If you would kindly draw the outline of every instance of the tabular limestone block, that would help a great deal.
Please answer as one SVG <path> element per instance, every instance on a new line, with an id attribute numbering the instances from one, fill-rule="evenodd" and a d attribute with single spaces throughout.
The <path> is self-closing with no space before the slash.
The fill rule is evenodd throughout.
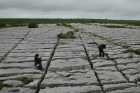
<path id="1" fill-rule="evenodd" d="M 101 81 L 101 84 L 113 84 L 122 83 L 126 83 L 127 81 L 120 72 L 116 71 L 107 71 L 109 70 L 105 71 L 97 71 L 99 70 L 96 71 L 100 81 Z"/>
<path id="2" fill-rule="evenodd" d="M 105 93 L 140 93 L 140 87 L 130 87 L 130 88 L 125 88 L 123 87 L 122 89 L 117 89 L 117 90 L 114 90 L 114 89 L 110 91 Z M 123 88 L 124 88 L 124 89 Z"/>
<path id="3" fill-rule="evenodd" d="M 7 80 L 2 83 L 4 84 L 12 85 L 14 87 L 20 87 L 24 84 L 23 83 L 22 81 L 12 80 Z"/>
<path id="4" fill-rule="evenodd" d="M 113 61 L 103 60 L 95 59 L 97 60 L 92 60 L 93 64 L 95 68 L 101 67 L 114 66 L 115 66 L 115 63 Z"/>
<path id="5" fill-rule="evenodd" d="M 48 87 L 45 89 L 41 89 L 39 93 L 102 93 L 101 88 L 98 86 L 78 86 L 72 87 L 68 86 L 70 87 L 62 87 L 48 88 Z"/>
<path id="6" fill-rule="evenodd" d="M 124 64 L 118 65 L 116 66 L 118 67 L 120 71 L 122 71 L 129 80 L 129 81 L 133 82 L 137 82 L 140 78 L 140 72 L 139 74 L 140 68 L 140 62 L 138 63 L 134 63 L 128 64 L 122 65 Z"/>
<path id="7" fill-rule="evenodd" d="M 140 58 L 131 58 L 133 59 L 130 58 L 128 59 L 116 59 L 117 64 L 127 64 L 132 63 L 136 63 L 140 61 Z"/>
<path id="8" fill-rule="evenodd" d="M 74 86 L 89 85 L 99 85 L 99 84 L 95 75 L 94 76 L 94 72 L 92 70 L 88 70 L 87 69 L 83 70 L 73 70 L 68 72 L 62 71 L 63 72 L 58 72 L 58 71 L 54 73 L 52 72 L 53 73 L 48 73 L 45 78 L 41 85 L 42 86 L 59 86 L 57 87 L 62 86 Z"/>
<path id="9" fill-rule="evenodd" d="M 11 68 L 13 69 L 1 69 L 0 72 L 0 76 L 10 76 L 22 74 L 41 74 L 41 72 L 42 71 L 38 70 L 31 68 L 33 69 L 17 69 Z"/>
<path id="10" fill-rule="evenodd" d="M 50 68 L 61 68 L 59 69 L 69 67 L 73 67 L 80 66 L 78 67 L 85 65 L 89 65 L 89 62 L 88 61 L 81 58 L 75 58 L 71 59 L 67 59 L 67 60 L 62 59 L 52 60 L 51 65 L 50 63 Z"/>
<path id="11" fill-rule="evenodd" d="M 0 92 L 1 93 L 34 93 L 36 91 L 34 90 L 29 88 L 25 88 L 17 87 L 16 88 L 14 87 L 12 88 L 3 88 Z"/>

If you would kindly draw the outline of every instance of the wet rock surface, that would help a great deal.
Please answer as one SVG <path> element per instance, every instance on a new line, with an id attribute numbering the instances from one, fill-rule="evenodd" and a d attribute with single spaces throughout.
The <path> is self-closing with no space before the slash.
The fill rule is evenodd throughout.
<path id="1" fill-rule="evenodd" d="M 62 93 L 128 93 L 140 93 L 140 56 L 134 53 L 125 53 L 121 52 L 128 49 L 126 48 L 135 49 L 140 49 L 139 45 L 140 43 L 139 39 L 140 29 L 120 28 L 107 28 L 101 25 L 104 24 L 89 24 L 71 23 L 72 28 L 61 26 L 56 26 L 56 24 L 40 24 L 38 28 L 34 28 L 30 29 L 26 27 L 18 27 L 6 28 L 0 29 L 0 83 L 5 86 L 0 90 L 0 93 Z M 80 29 L 75 34 L 76 38 L 72 39 L 68 38 L 64 39 L 58 39 L 57 35 L 63 31 L 65 33 L 69 31 L 73 31 L 76 29 Z M 34 55 L 38 53 L 41 55 L 43 68 L 46 70 L 42 71 L 36 69 L 34 62 Z M 100 44 L 104 43 L 107 47 L 104 51 L 109 55 L 104 57 L 99 57 L 97 43 Z M 8 85 L 13 85 L 9 87 Z"/>

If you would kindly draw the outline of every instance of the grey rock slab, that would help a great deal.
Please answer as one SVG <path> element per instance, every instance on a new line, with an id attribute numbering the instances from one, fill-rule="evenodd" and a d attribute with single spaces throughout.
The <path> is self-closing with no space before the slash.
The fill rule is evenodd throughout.
<path id="1" fill-rule="evenodd" d="M 69 86 L 70 87 L 58 87 L 50 88 L 48 87 L 44 89 L 41 89 L 39 93 L 102 93 L 102 91 L 100 87 L 98 86 L 77 86 L 73 87 Z"/>
<path id="2" fill-rule="evenodd" d="M 50 67 L 57 68 L 62 68 L 72 66 L 74 67 L 75 66 L 90 65 L 89 64 L 88 60 L 85 60 L 81 58 L 72 58 L 74 59 L 62 60 L 64 59 L 52 60 L 52 61 L 50 65 Z"/>
<path id="3" fill-rule="evenodd" d="M 125 75 L 129 80 L 131 82 L 138 82 L 140 79 L 140 73 L 136 73 L 132 75 L 130 74 L 125 74 Z"/>
<path id="4" fill-rule="evenodd" d="M 116 66 L 119 68 L 119 70 L 123 71 L 129 69 L 133 69 L 140 70 L 140 62 L 136 63 L 126 64 L 125 65 L 121 64 Z"/>
<path id="5" fill-rule="evenodd" d="M 24 62 L 22 63 L 7 63 L 9 64 L 5 63 L 1 63 L 0 68 L 1 68 L 5 67 L 10 69 L 11 68 L 34 68 L 35 66 L 34 62 Z M 41 62 L 43 63 L 44 66 L 45 64 L 45 62 Z"/>
<path id="6" fill-rule="evenodd" d="M 105 92 L 113 91 L 113 93 L 114 93 L 115 90 L 123 90 L 127 88 L 135 87 L 135 84 L 133 83 L 121 83 L 119 84 L 113 84 L 103 85 L 103 90 L 104 88 Z"/>
<path id="7" fill-rule="evenodd" d="M 94 76 L 94 72 L 91 70 L 86 69 L 84 70 L 72 70 L 68 72 L 65 71 L 59 72 L 60 71 L 48 73 L 45 77 L 44 81 L 41 83 L 41 86 L 47 87 L 45 86 L 52 86 L 50 85 L 55 86 L 72 86 L 70 85 L 74 86 L 89 85 L 99 85 L 99 84 L 95 75 Z"/>
<path id="8" fill-rule="evenodd" d="M 107 60 L 101 61 L 97 59 L 96 60 L 92 60 L 92 62 L 95 68 L 101 67 L 114 66 L 115 66 L 115 63 L 112 61 Z"/>
<path id="9" fill-rule="evenodd" d="M 34 57 L 22 57 L 15 56 L 11 57 L 8 57 L 3 61 L 7 63 L 13 63 L 11 62 L 16 63 L 22 62 L 20 63 L 25 62 L 34 62 Z"/>
<path id="10" fill-rule="evenodd" d="M 16 44 L 22 40 L 20 39 L 1 39 L 0 44 L 10 44 L 8 43 Z"/>
<path id="11" fill-rule="evenodd" d="M 36 53 L 37 55 L 37 52 L 27 52 L 24 50 L 23 49 L 24 52 L 13 53 L 9 53 L 8 56 L 9 57 L 34 57 Z M 40 56 L 49 56 L 51 52 L 39 52 Z"/>
<path id="12" fill-rule="evenodd" d="M 43 52 L 41 53 L 46 52 L 52 52 L 53 48 L 52 46 L 52 48 L 40 49 L 32 49 L 28 50 L 30 49 L 18 50 L 15 49 L 10 52 L 15 53 L 28 52 L 38 53 Z"/>
<path id="13" fill-rule="evenodd" d="M 68 50 L 72 50 L 70 51 L 78 50 L 76 51 L 80 50 L 84 50 L 83 46 L 81 45 L 77 45 L 71 44 L 73 45 L 63 44 L 65 45 L 61 45 L 57 46 L 57 49 L 55 50 L 59 50 L 60 48 L 63 49 L 61 48 L 66 49 L 63 51 Z"/>
<path id="14" fill-rule="evenodd" d="M 127 81 L 121 73 L 117 71 L 101 71 L 97 70 L 96 72 L 98 77 L 99 77 L 99 79 L 101 82 L 101 84 L 113 84 L 122 83 L 126 83 Z"/>
<path id="15" fill-rule="evenodd" d="M 0 57 L 2 57 L 7 53 L 0 53 Z"/>
<path id="16" fill-rule="evenodd" d="M 55 52 L 54 58 L 55 57 L 65 57 L 63 58 L 70 57 L 81 57 L 86 56 L 84 51 L 80 52 L 78 51 L 73 51 L 69 52 Z"/>
<path id="17" fill-rule="evenodd" d="M 139 73 L 139 71 L 134 69 L 126 69 L 128 70 L 124 70 L 123 73 L 127 74 L 132 75 Z"/>
<path id="18" fill-rule="evenodd" d="M 16 57 L 8 57 L 2 62 L 11 63 L 20 63 L 29 62 L 34 63 L 34 57 L 18 57 L 14 56 Z M 47 56 L 41 57 L 42 59 L 42 61 L 47 61 L 48 58 L 49 60 L 49 56 L 45 57 Z"/>
<path id="19" fill-rule="evenodd" d="M 121 89 L 114 90 L 109 92 L 105 92 L 108 93 L 140 93 L 140 87 L 129 87 L 131 88 L 126 88 L 121 90 Z"/>
<path id="20" fill-rule="evenodd" d="M 117 71 L 116 67 L 114 66 L 108 66 L 104 67 L 99 67 L 95 68 L 96 70 L 97 72 L 97 70 L 102 71 Z"/>
<path id="21" fill-rule="evenodd" d="M 6 80 L 17 79 L 25 77 L 30 78 L 37 79 L 41 79 L 39 78 L 43 75 L 41 74 L 21 74 L 23 75 L 18 75 L 5 77 L 1 77 L 0 80 Z"/>
<path id="22" fill-rule="evenodd" d="M 37 49 L 41 48 L 46 49 L 44 48 L 48 48 L 52 47 L 50 48 L 54 47 L 54 44 L 18 44 L 18 46 L 14 49 Z"/>
<path id="23" fill-rule="evenodd" d="M 37 89 L 37 85 L 40 79 L 38 79 L 34 80 L 34 81 L 30 83 L 25 85 L 24 87 L 26 88 Z"/>
<path id="24" fill-rule="evenodd" d="M 8 76 L 12 76 L 22 74 L 41 74 L 41 71 L 40 70 L 32 69 L 17 69 L 11 68 L 13 69 L 1 69 L 0 74 L 1 77 Z"/>
<path id="25" fill-rule="evenodd" d="M 34 93 L 35 91 L 35 90 L 28 88 L 16 87 L 12 87 L 14 88 L 3 88 L 0 92 L 1 93 Z"/>
<path id="26" fill-rule="evenodd" d="M 129 58 L 127 59 L 116 59 L 117 64 L 124 64 L 135 63 L 139 62 L 140 58 Z"/>
<path id="27" fill-rule="evenodd" d="M 14 87 L 20 87 L 24 84 L 23 83 L 22 81 L 12 80 L 7 80 L 2 83 L 4 84 L 12 85 Z"/>
<path id="28" fill-rule="evenodd" d="M 0 50 L 6 50 L 7 51 L 13 48 L 16 44 L 0 44 Z"/>

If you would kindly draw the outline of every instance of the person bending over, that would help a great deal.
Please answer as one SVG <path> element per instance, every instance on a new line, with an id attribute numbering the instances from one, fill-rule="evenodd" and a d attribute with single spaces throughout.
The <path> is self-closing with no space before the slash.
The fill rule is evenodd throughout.
<path id="1" fill-rule="evenodd" d="M 104 44 L 100 44 L 98 47 L 99 51 L 99 55 L 100 57 L 104 57 L 105 54 L 103 49 L 107 48 L 106 47 L 106 45 Z"/>

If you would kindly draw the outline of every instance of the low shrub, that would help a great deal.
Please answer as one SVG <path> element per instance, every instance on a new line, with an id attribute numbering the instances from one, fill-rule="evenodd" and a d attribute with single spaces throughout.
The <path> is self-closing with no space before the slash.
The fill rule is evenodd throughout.
<path id="1" fill-rule="evenodd" d="M 61 39 L 70 38 L 76 38 L 73 31 L 70 31 L 66 33 L 61 33 L 56 36 Z"/>
<path id="2" fill-rule="evenodd" d="M 38 28 L 38 26 L 37 22 L 31 21 L 33 22 L 29 22 L 28 24 L 28 28 Z"/>
<path id="3" fill-rule="evenodd" d="M 6 26 L 6 24 L 5 23 L 1 23 L 0 21 L 0 28 L 2 26 Z"/>
<path id="4" fill-rule="evenodd" d="M 127 28 L 124 26 L 112 25 L 102 25 L 109 28 Z"/>

